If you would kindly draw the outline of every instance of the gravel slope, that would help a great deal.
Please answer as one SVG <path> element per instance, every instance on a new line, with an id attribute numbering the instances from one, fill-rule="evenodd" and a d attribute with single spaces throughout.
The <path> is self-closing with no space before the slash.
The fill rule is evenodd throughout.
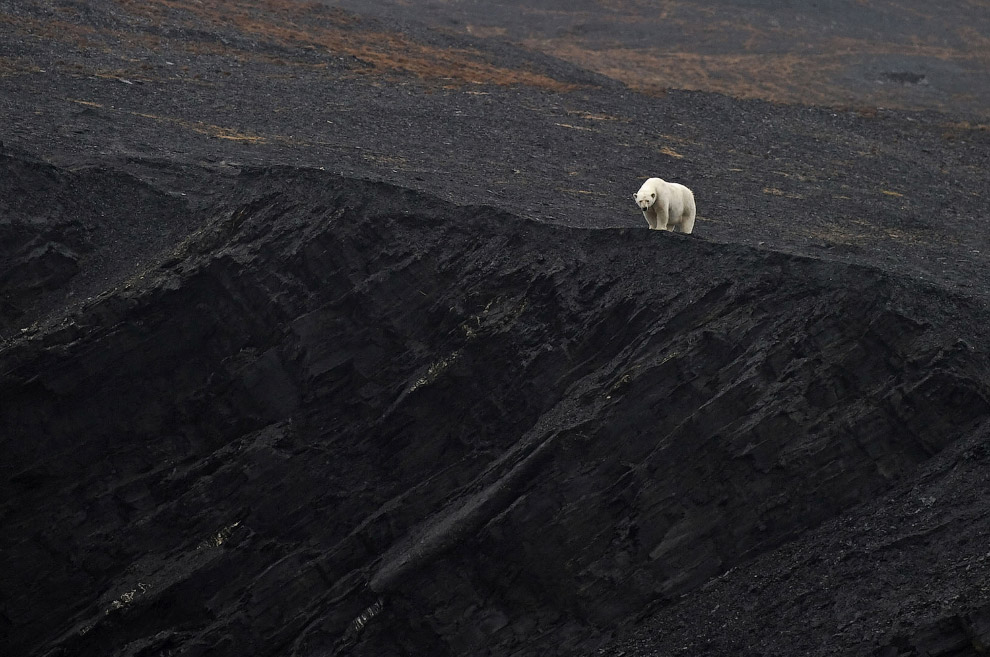
<path id="1" fill-rule="evenodd" d="M 986 338 L 990 131 L 965 113 L 805 107 L 698 91 L 643 92 L 563 60 L 464 30 L 362 16 L 318 4 L 273 1 L 0 3 L 0 255 L 0 471 L 0 548 L 17 565 L 0 576 L 0 629 L 10 655 L 364 654 L 800 654 L 971 655 L 990 644 L 986 496 L 990 401 Z M 629 196 L 652 174 L 692 186 L 702 215 L 692 237 L 650 232 Z"/>

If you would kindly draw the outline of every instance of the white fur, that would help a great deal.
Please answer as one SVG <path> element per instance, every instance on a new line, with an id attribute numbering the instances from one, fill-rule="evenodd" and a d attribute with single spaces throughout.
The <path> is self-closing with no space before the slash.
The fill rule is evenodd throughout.
<path id="1" fill-rule="evenodd" d="M 690 234 L 695 226 L 696 208 L 693 192 L 682 184 L 667 182 L 659 178 L 648 178 L 633 196 L 649 225 L 649 229 L 675 231 Z"/>

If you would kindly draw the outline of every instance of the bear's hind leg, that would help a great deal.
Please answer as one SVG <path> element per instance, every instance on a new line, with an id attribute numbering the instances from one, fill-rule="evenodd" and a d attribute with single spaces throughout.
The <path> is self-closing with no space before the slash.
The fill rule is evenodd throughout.
<path id="1" fill-rule="evenodd" d="M 687 234 L 691 234 L 695 223 L 696 213 L 696 207 L 692 196 L 688 198 L 680 226 L 680 232 Z"/>

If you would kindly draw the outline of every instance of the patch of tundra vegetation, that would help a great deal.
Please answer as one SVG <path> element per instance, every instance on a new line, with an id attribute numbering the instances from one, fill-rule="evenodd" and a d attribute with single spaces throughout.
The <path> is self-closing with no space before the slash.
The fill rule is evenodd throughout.
<path id="1" fill-rule="evenodd" d="M 510 299 L 499 296 L 488 302 L 481 312 L 470 316 L 461 324 L 461 328 L 466 338 L 470 340 L 478 337 L 481 332 L 488 331 L 507 330 L 513 326 L 528 306 L 528 300 L 524 298 L 520 300 Z"/>
<path id="2" fill-rule="evenodd" d="M 221 529 L 204 540 L 197 545 L 196 549 L 199 550 L 210 548 L 219 548 L 230 538 L 234 531 L 241 523 L 238 521 Z"/>
<path id="3" fill-rule="evenodd" d="M 460 350 L 456 350 L 450 354 L 436 361 L 429 366 L 425 374 L 415 381 L 410 388 L 408 392 L 412 392 L 435 381 L 439 375 L 453 364 L 460 358 Z"/>
<path id="4" fill-rule="evenodd" d="M 108 614 L 115 610 L 123 608 L 131 604 L 135 599 L 149 590 L 149 587 L 143 583 L 138 582 L 136 588 L 124 593 L 119 597 L 111 602 L 110 606 L 105 610 L 105 614 Z"/>
<path id="5" fill-rule="evenodd" d="M 471 315 L 461 324 L 461 329 L 467 341 L 476 339 L 486 332 L 505 331 L 512 327 L 529 305 L 526 299 L 516 302 L 500 296 L 489 301 L 480 313 Z M 460 359 L 462 355 L 462 350 L 458 349 L 430 364 L 426 372 L 411 385 L 408 392 L 412 392 L 435 381 L 446 370 Z"/>

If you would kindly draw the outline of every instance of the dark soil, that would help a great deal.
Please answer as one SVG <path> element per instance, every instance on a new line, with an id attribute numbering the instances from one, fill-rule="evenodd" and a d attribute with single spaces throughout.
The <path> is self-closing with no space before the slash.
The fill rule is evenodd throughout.
<path id="1" fill-rule="evenodd" d="M 814 108 L 700 91 L 646 92 L 500 38 L 483 38 L 431 14 L 375 17 L 289 0 L 0 3 L 0 447 L 0 653 L 9 655 L 883 655 L 971 655 L 990 650 L 990 388 L 988 234 L 990 130 L 946 92 L 932 111 Z M 694 188 L 701 216 L 692 236 L 649 231 L 630 195 L 653 174 Z M 524 13 L 504 11 L 499 19 L 509 35 L 528 27 Z M 887 81 L 914 85 L 900 68 Z"/>

